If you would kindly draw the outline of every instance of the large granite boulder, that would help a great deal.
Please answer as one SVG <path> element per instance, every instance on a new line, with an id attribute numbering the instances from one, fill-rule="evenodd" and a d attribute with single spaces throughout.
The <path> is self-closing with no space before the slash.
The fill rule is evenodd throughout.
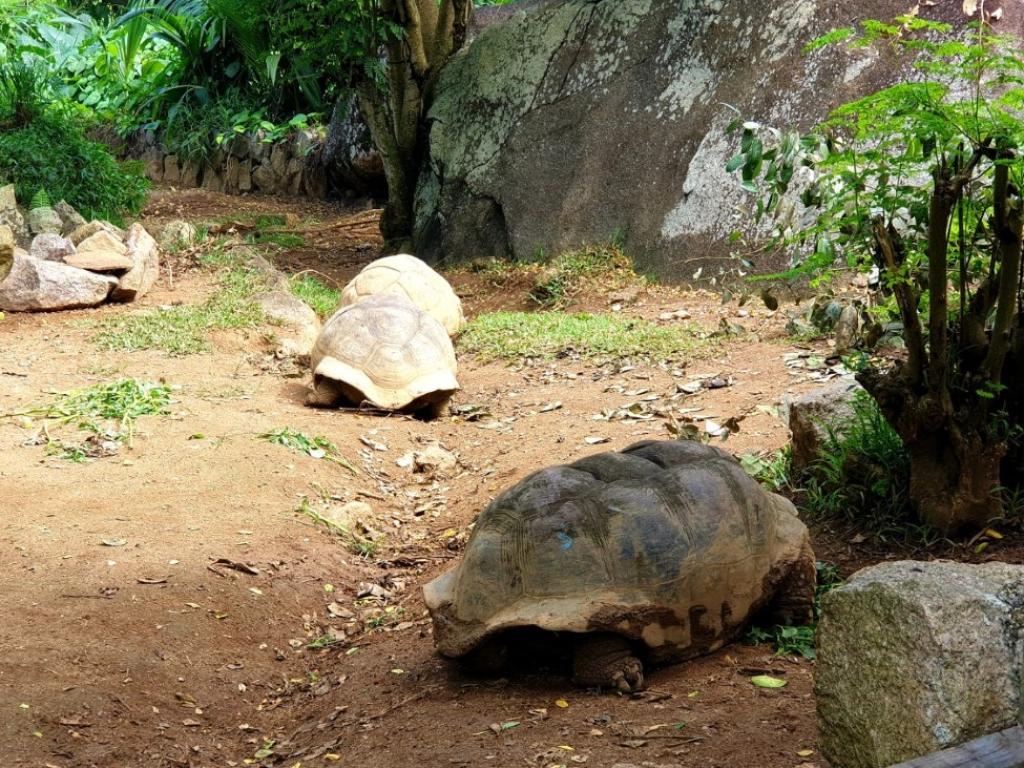
<path id="1" fill-rule="evenodd" d="M 1024 666 L 1024 566 L 997 563 L 975 564 L 903 561 L 873 566 L 854 575 L 847 583 L 824 598 L 817 636 L 818 655 L 814 685 L 821 730 L 820 748 L 834 768 L 882 768 L 1021 723 L 1024 704 L 1021 673 Z"/>
<path id="2" fill-rule="evenodd" d="M 159 277 L 160 267 L 159 249 L 155 240 L 141 224 L 137 223 L 131 225 L 128 231 L 125 244 L 127 257 L 131 260 L 132 267 L 122 275 L 111 295 L 113 301 L 125 302 L 137 300 L 146 294 L 153 286 Z"/>
<path id="3" fill-rule="evenodd" d="M 736 210 L 751 202 L 725 167 L 739 140 L 724 131 L 737 114 L 772 124 L 808 127 L 827 115 L 829 108 L 895 79 L 898 63 L 870 48 L 849 51 L 837 45 L 804 56 L 804 43 L 827 31 L 863 19 L 891 19 L 917 6 L 921 16 L 967 23 L 960 2 L 916 4 L 907 0 L 864 0 L 855 3 L 826 0 L 781 0 L 769 3 L 734 0 L 553 0 L 515 8 L 509 19 L 485 29 L 442 70 L 428 116 L 430 148 L 416 196 L 416 253 L 427 260 L 499 257 L 533 258 L 539 250 L 551 253 L 583 243 L 605 242 L 619 233 L 643 270 L 668 278 L 691 278 L 702 265 L 704 278 L 733 265 L 728 235 L 746 220 Z M 1024 7 L 1004 2 L 998 32 L 1020 31 Z"/>
<path id="4" fill-rule="evenodd" d="M 61 234 L 66 236 L 79 227 L 87 223 L 83 216 L 81 216 L 75 208 L 65 201 L 61 200 L 53 207 L 60 218 L 62 223 L 62 227 Z"/>
<path id="5" fill-rule="evenodd" d="M 57 262 L 39 260 L 15 251 L 9 273 L 0 283 L 0 310 L 13 311 L 38 311 L 71 309 L 97 306 L 104 302 L 117 282 L 116 278 L 101 275 Z"/>
<path id="6" fill-rule="evenodd" d="M 30 246 L 30 255 L 35 258 L 47 261 L 63 262 L 77 251 L 74 244 L 68 239 L 54 233 L 43 233 L 34 237 Z"/>
<path id="7" fill-rule="evenodd" d="M 386 195 L 386 183 L 382 159 L 373 142 L 368 127 L 362 118 L 355 97 L 338 100 L 335 105 L 325 139 L 317 150 L 316 165 L 324 168 L 327 176 L 327 182 L 330 188 L 339 190 L 348 189 L 364 194 L 380 197 Z"/>
<path id="8" fill-rule="evenodd" d="M 60 234 L 63 230 L 63 224 L 62 220 L 55 209 L 49 206 L 42 206 L 30 210 L 27 217 L 27 224 L 32 235 L 37 235 L 47 233 Z"/>
<path id="9" fill-rule="evenodd" d="M 16 244 L 12 229 L 8 225 L 0 224 L 0 283 L 6 278 L 12 267 Z"/>

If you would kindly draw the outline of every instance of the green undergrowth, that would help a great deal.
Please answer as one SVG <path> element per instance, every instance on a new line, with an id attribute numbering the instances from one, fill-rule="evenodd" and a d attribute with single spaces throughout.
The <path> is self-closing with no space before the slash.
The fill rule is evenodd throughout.
<path id="1" fill-rule="evenodd" d="M 827 427 L 827 437 L 817 460 L 796 480 L 799 487 L 798 501 L 802 510 L 810 517 L 851 526 L 875 542 L 886 544 L 897 543 L 929 546 L 939 540 L 938 534 L 917 519 L 909 499 L 910 461 L 901 438 L 887 422 L 873 399 L 866 392 L 857 391 L 852 401 L 851 416 Z"/>
<path id="2" fill-rule="evenodd" d="M 91 340 L 104 350 L 129 352 L 154 349 L 163 351 L 172 356 L 181 356 L 212 351 L 208 335 L 212 331 L 258 327 L 265 319 L 258 305 L 252 301 L 252 295 L 264 287 L 262 279 L 258 273 L 240 266 L 236 261 L 225 257 L 224 262 L 234 265 L 222 267 L 217 274 L 217 287 L 215 292 L 201 304 L 169 307 L 108 318 L 100 322 Z"/>
<path id="3" fill-rule="evenodd" d="M 807 659 L 815 659 L 815 638 L 817 623 L 820 617 L 820 601 L 823 596 L 843 583 L 835 566 L 829 563 L 816 562 L 817 582 L 814 601 L 814 619 L 811 624 L 799 626 L 789 626 L 777 625 L 764 627 L 756 626 L 750 628 L 745 639 L 748 644 L 756 645 L 767 644 L 771 645 L 779 656 L 791 656 L 800 655 Z"/>
<path id="4" fill-rule="evenodd" d="M 170 414 L 171 389 L 167 384 L 125 378 L 120 380 L 54 394 L 50 402 L 7 415 L 42 419 L 40 434 L 48 455 L 75 462 L 81 462 L 98 455 L 108 455 L 112 451 L 103 448 L 102 442 L 132 444 L 136 420 L 144 416 Z M 87 434 L 87 439 L 70 442 L 61 436 L 68 427 Z"/>
<path id="5" fill-rule="evenodd" d="M 316 459 L 321 459 L 334 463 L 347 469 L 353 474 L 359 474 L 356 469 L 327 438 L 316 436 L 311 437 L 288 427 L 284 427 L 258 435 L 258 437 L 272 444 L 281 446 Z"/>
<path id="6" fill-rule="evenodd" d="M 458 342 L 459 352 L 475 354 L 483 360 L 516 359 L 527 357 L 550 358 L 573 353 L 589 358 L 603 357 L 624 358 L 677 359 L 693 357 L 708 347 L 709 342 L 692 329 L 657 325 L 647 320 L 608 314 L 568 313 L 551 311 L 531 312 L 499 312 L 480 314 L 468 323 Z"/>
<path id="7" fill-rule="evenodd" d="M 325 318 L 334 313 L 340 301 L 340 291 L 330 286 L 320 278 L 308 273 L 298 273 L 291 278 L 291 289 L 294 294 L 312 308 L 321 318 Z"/>
<path id="8" fill-rule="evenodd" d="M 643 279 L 635 274 L 632 260 L 622 249 L 618 242 L 614 241 L 606 245 L 584 247 L 563 253 L 551 260 L 539 273 L 530 292 L 530 298 L 542 308 L 564 308 L 573 304 L 578 296 L 588 288 L 597 287 L 604 289 L 612 288 Z"/>

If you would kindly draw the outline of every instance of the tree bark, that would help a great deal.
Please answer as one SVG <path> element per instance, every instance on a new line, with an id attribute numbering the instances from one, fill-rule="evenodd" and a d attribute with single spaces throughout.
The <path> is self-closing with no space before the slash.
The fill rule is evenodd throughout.
<path id="1" fill-rule="evenodd" d="M 387 91 L 383 94 L 368 77 L 357 85 L 361 110 L 381 155 L 388 184 L 388 200 L 381 221 L 381 231 L 389 249 L 408 250 L 412 242 L 415 191 L 422 163 L 426 155 L 427 134 L 423 122 L 428 109 L 433 87 L 441 68 L 463 45 L 472 8 L 468 0 L 442 0 L 440 6 L 433 0 L 379 0 L 381 17 L 401 26 L 405 33 L 402 39 L 389 41 L 385 46 Z"/>

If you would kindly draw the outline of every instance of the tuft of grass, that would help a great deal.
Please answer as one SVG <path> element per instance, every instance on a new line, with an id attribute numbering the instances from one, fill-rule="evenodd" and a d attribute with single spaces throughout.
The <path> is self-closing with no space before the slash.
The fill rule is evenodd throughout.
<path id="1" fill-rule="evenodd" d="M 845 420 L 828 428 L 827 437 L 817 460 L 806 472 L 803 478 L 802 506 L 810 516 L 851 524 L 871 538 L 881 542 L 893 541 L 929 545 L 937 542 L 937 533 L 917 521 L 909 497 L 910 462 L 908 454 L 900 437 L 885 419 L 873 398 L 859 390 L 852 401 L 852 414 Z"/>
<path id="2" fill-rule="evenodd" d="M 211 330 L 252 328 L 260 325 L 264 319 L 261 309 L 250 298 L 259 288 L 260 279 L 255 272 L 238 268 L 223 271 L 218 281 L 218 291 L 205 302 L 199 305 L 180 306 L 108 318 L 100 323 L 98 332 L 90 338 L 103 350 L 130 352 L 158 348 L 174 357 L 211 351 L 212 347 L 206 336 Z"/>
<path id="3" fill-rule="evenodd" d="M 529 297 L 542 308 L 563 308 L 572 304 L 584 289 L 596 283 L 601 283 L 603 287 L 611 287 L 642 279 L 634 271 L 632 259 L 624 253 L 619 244 L 614 242 L 601 246 L 588 246 L 561 254 L 555 258 L 539 273 Z"/>
<path id="4" fill-rule="evenodd" d="M 816 657 L 814 644 L 818 619 L 820 618 L 820 601 L 823 596 L 843 583 L 835 564 L 818 561 L 816 565 L 817 575 L 817 583 L 814 601 L 814 620 L 811 624 L 800 626 L 787 626 L 777 625 L 770 627 L 751 627 L 744 641 L 752 645 L 768 644 L 774 647 L 777 656 L 792 656 L 799 655 L 812 660 Z"/>
<path id="5" fill-rule="evenodd" d="M 286 249 L 291 248 L 300 248 L 305 245 L 305 241 L 303 237 L 294 233 L 267 231 L 257 231 L 247 237 L 247 242 L 253 245 L 271 245 Z"/>
<path id="6" fill-rule="evenodd" d="M 373 629 L 381 629 L 398 624 L 404 619 L 406 613 L 404 608 L 400 606 L 387 606 L 377 614 L 368 618 L 365 623 L 368 628 Z"/>
<path id="7" fill-rule="evenodd" d="M 299 273 L 291 278 L 291 289 L 294 294 L 308 305 L 314 309 L 319 317 L 324 318 L 334 313 L 340 300 L 340 291 L 328 285 L 320 279 L 308 273 Z"/>
<path id="8" fill-rule="evenodd" d="M 348 469 L 353 474 L 359 474 L 356 469 L 340 452 L 335 445 L 326 438 L 319 436 L 311 437 L 287 427 L 260 434 L 258 437 L 272 444 L 283 446 L 295 452 L 304 454 L 313 458 L 326 460 Z"/>
<path id="9" fill-rule="evenodd" d="M 354 554 L 364 558 L 372 558 L 377 553 L 378 543 L 361 536 L 335 521 L 324 516 L 311 505 L 308 498 L 303 497 L 296 512 L 310 518 L 315 523 L 322 525 L 330 531 L 341 537 L 347 549 Z"/>
<path id="10" fill-rule="evenodd" d="M 312 640 L 306 645 L 307 649 L 316 650 L 329 648 L 341 644 L 341 640 L 329 634 L 325 633 Z"/>
<path id="11" fill-rule="evenodd" d="M 646 320 L 615 315 L 553 312 L 501 312 L 483 313 L 470 321 L 459 340 L 459 347 L 462 352 L 473 353 L 485 360 L 522 358 L 527 357 L 552 358 L 569 352 L 585 357 L 593 357 L 677 359 L 692 356 L 708 343 L 691 329 L 657 325 Z"/>
<path id="12" fill-rule="evenodd" d="M 122 379 L 117 381 L 59 393 L 48 403 L 4 416 L 30 416 L 44 419 L 42 433 L 47 455 L 78 463 L 98 455 L 108 455 L 97 451 L 97 440 L 132 444 L 135 421 L 142 416 L 170 414 L 171 388 L 165 384 L 129 379 Z M 53 436 L 51 430 L 72 424 L 77 430 L 89 433 L 91 437 L 81 444 L 69 443 Z"/>

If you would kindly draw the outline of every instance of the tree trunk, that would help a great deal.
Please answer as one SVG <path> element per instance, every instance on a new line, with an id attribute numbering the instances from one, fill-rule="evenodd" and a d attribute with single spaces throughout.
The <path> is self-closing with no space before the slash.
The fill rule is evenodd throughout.
<path id="1" fill-rule="evenodd" d="M 1001 460 L 1006 448 L 1000 445 L 987 445 L 977 438 L 966 440 L 951 439 L 949 430 L 928 431 L 919 434 L 918 439 L 907 445 L 910 461 L 910 496 L 921 520 L 944 534 L 951 534 L 969 528 L 980 529 L 1001 515 L 1001 500 L 998 492 Z"/>
<path id="2" fill-rule="evenodd" d="M 966 529 L 982 527 L 1000 515 L 1002 506 L 999 492 L 1001 463 L 1007 449 L 1006 442 L 985 438 L 985 425 L 971 420 L 978 416 L 978 408 L 946 410 L 942 404 L 951 402 L 949 393 L 938 395 L 910 383 L 902 366 L 889 371 L 867 370 L 858 375 L 858 379 L 876 401 L 883 414 L 904 442 L 910 461 L 910 501 L 920 519 L 943 534 L 954 534 Z"/>

